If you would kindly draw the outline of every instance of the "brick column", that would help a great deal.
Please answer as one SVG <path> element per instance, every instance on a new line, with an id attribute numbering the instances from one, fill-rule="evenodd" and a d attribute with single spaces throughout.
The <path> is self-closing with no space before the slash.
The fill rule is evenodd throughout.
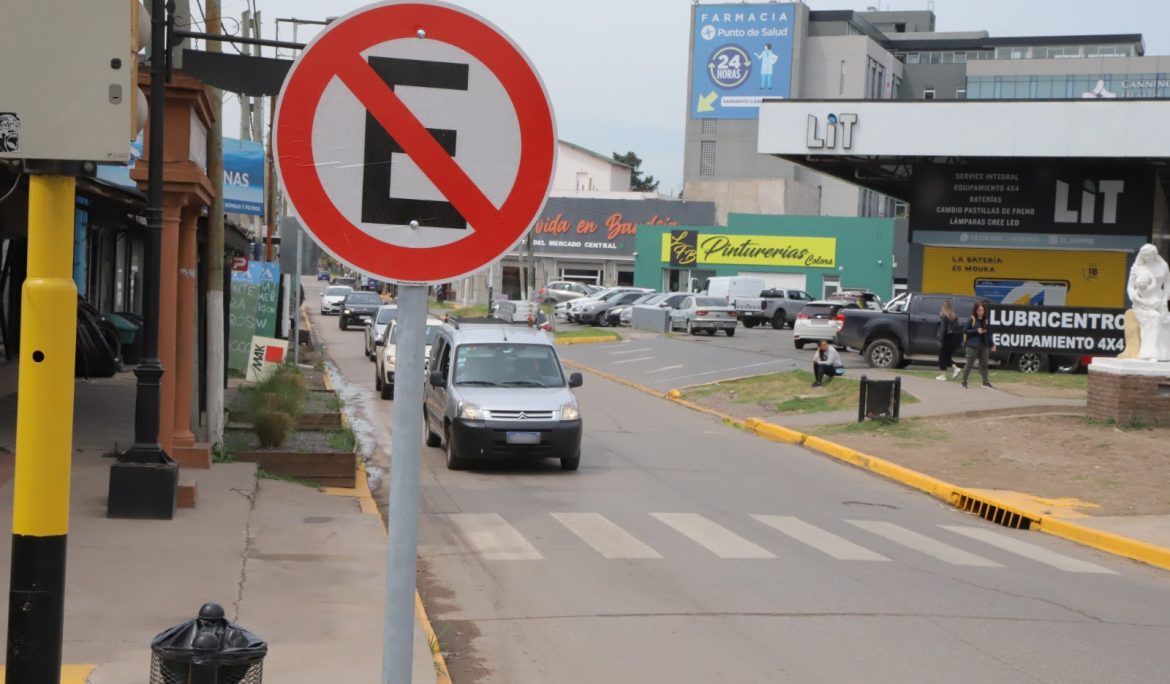
<path id="1" fill-rule="evenodd" d="M 192 388 L 193 343 L 196 326 L 195 313 L 197 277 L 197 221 L 202 205 L 189 206 L 183 211 L 179 228 L 177 258 L 176 347 L 174 372 L 175 386 L 173 421 L 174 447 L 189 447 L 195 445 L 195 437 L 190 426 L 190 407 Z"/>

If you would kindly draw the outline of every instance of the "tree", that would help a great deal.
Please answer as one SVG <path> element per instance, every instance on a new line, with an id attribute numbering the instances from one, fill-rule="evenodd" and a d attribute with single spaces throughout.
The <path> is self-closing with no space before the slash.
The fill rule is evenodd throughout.
<path id="1" fill-rule="evenodd" d="M 642 161 L 635 152 L 631 151 L 625 154 L 613 153 L 614 160 L 632 167 L 631 180 L 631 191 L 640 192 L 656 192 L 659 186 L 659 182 L 651 175 L 643 177 L 640 168 Z"/>

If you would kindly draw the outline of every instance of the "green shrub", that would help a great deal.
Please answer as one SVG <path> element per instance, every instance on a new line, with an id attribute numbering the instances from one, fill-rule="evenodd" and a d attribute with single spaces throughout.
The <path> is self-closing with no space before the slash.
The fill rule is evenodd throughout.
<path id="1" fill-rule="evenodd" d="M 263 412 L 282 412 L 292 417 L 294 424 L 301 414 L 309 393 L 307 381 L 295 366 L 282 365 L 262 381 L 244 389 L 245 394 L 245 418 L 254 424 L 259 414 Z"/>
<path id="2" fill-rule="evenodd" d="M 260 411 L 254 416 L 253 425 L 255 433 L 259 439 L 262 447 L 273 448 L 282 446 L 292 431 L 296 422 L 294 418 L 286 413 L 278 411 Z"/>

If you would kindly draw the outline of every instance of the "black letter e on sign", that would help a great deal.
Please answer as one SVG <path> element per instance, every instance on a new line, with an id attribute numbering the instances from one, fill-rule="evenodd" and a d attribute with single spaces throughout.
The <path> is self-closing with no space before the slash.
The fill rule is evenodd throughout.
<path id="1" fill-rule="evenodd" d="M 365 223 L 404 225 L 415 219 L 421 226 L 466 229 L 466 221 L 451 203 L 440 201 L 391 198 L 390 194 L 392 154 L 404 152 L 402 148 L 368 111 L 366 117 L 361 219 Z M 468 66 L 464 64 L 378 57 L 370 57 L 368 61 L 371 67 L 392 90 L 398 85 L 468 91 Z M 456 131 L 447 129 L 427 129 L 443 149 L 454 158 L 456 151 Z"/>

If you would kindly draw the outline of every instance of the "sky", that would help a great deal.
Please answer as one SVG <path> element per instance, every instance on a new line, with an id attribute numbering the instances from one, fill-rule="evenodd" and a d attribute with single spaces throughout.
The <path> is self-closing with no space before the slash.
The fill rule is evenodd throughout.
<path id="1" fill-rule="evenodd" d="M 660 192 L 676 195 L 681 188 L 687 93 L 688 40 L 691 0 L 465 0 L 455 3 L 485 18 L 507 33 L 526 53 L 539 72 L 552 99 L 560 138 L 604 154 L 634 151 L 644 160 L 642 170 L 661 181 Z M 1170 55 L 1170 0 L 988 0 L 874 0 L 858 2 L 846 0 L 807 0 L 811 10 L 853 9 L 862 11 L 879 5 L 882 10 L 922 10 L 934 7 L 937 31 L 986 30 L 994 37 L 1025 35 L 1059 35 L 1144 33 L 1146 55 Z M 276 18 L 321 19 L 347 13 L 368 3 L 358 0 L 222 0 L 223 16 L 238 18 L 251 1 L 261 13 L 263 37 L 276 38 Z M 236 136 L 239 130 L 239 105 L 233 96 L 224 102 L 225 135 Z M 283 23 L 280 39 L 291 40 L 291 27 Z M 313 32 L 303 27 L 297 38 L 303 43 Z M 224 28 L 231 33 L 237 24 L 225 19 Z M 193 1 L 192 14 L 200 17 Z"/>

